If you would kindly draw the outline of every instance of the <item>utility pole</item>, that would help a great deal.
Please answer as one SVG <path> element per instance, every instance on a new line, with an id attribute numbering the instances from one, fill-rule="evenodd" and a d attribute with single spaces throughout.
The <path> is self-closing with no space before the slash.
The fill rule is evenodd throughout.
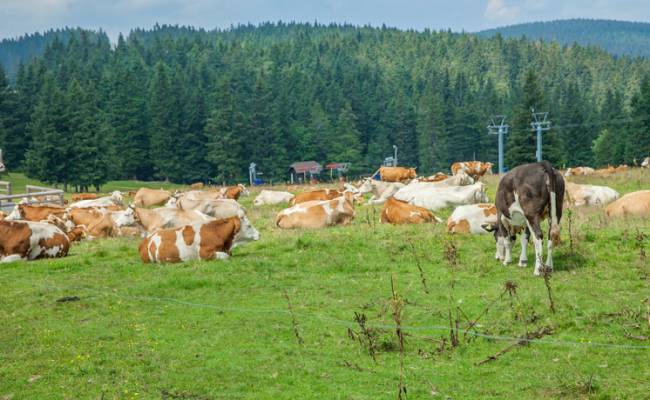
<path id="1" fill-rule="evenodd" d="M 398 166 L 398 159 L 397 157 L 398 147 L 397 145 L 393 145 L 394 153 L 394 165 L 395 167 Z"/>
<path id="2" fill-rule="evenodd" d="M 249 166 L 249 182 L 251 187 L 252 187 L 255 181 L 257 176 L 256 169 L 256 164 L 253 162 L 251 162 Z"/>
<path id="3" fill-rule="evenodd" d="M 536 156 L 537 162 L 541 162 L 543 158 L 542 149 L 542 132 L 550 130 L 550 123 L 551 123 L 548 119 L 548 112 L 538 112 L 536 113 L 534 109 L 530 109 L 533 117 L 533 122 L 531 122 L 532 131 L 536 131 L 537 139 L 537 143 Z"/>
<path id="4" fill-rule="evenodd" d="M 490 120 L 490 125 L 487 126 L 489 134 L 498 134 L 498 170 L 499 174 L 504 174 L 504 135 L 508 133 L 509 125 L 505 124 L 506 116 L 504 115 L 493 115 Z"/>

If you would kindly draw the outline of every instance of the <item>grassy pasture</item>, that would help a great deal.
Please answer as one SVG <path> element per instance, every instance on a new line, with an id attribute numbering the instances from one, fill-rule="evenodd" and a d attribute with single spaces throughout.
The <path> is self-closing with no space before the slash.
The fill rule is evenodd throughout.
<path id="1" fill-rule="evenodd" d="M 367 399 L 396 398 L 401 374 L 408 398 L 456 399 L 553 398 L 644 399 L 650 397 L 650 269 L 645 254 L 649 232 L 647 220 L 606 220 L 601 209 L 571 209 L 563 219 L 563 246 L 556 251 L 556 269 L 549 281 L 555 312 L 551 311 L 545 279 L 532 277 L 533 247 L 529 247 L 529 269 L 495 263 L 493 236 L 448 236 L 443 225 L 385 226 L 378 223 L 380 207 L 359 206 L 353 225 L 317 231 L 283 231 L 273 228 L 274 216 L 281 207 L 251 207 L 255 192 L 243 201 L 263 239 L 235 250 L 230 260 L 169 265 L 142 265 L 137 254 L 138 239 L 117 239 L 80 243 L 63 259 L 0 265 L 0 289 L 0 399 L 293 399 L 316 398 Z M 638 170 L 608 178 L 581 178 L 574 181 L 609 185 L 623 193 L 650 187 L 649 176 Z M 530 345 L 516 346 L 491 361 L 476 365 L 517 342 L 514 338 L 545 329 L 549 333 Z M 396 306 L 400 311 L 404 348 L 401 354 L 393 313 Z M 121 187 L 139 187 L 139 183 L 109 183 L 104 190 Z M 450 312 L 456 334 L 459 344 L 451 346 Z M 493 199 L 497 177 L 489 177 L 489 197 Z M 355 320 L 355 313 L 366 316 L 365 332 Z M 517 290 L 505 291 L 506 282 L 512 282 Z M 445 210 L 437 214 L 445 219 L 452 210 Z M 391 280 L 398 300 L 392 301 Z M 77 301 L 61 301 L 76 296 Z"/>

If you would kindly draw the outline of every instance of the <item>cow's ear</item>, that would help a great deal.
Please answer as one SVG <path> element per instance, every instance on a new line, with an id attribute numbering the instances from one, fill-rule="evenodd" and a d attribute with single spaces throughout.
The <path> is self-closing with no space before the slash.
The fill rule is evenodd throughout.
<path id="1" fill-rule="evenodd" d="M 482 224 L 481 226 L 485 231 L 489 232 L 493 232 L 497 229 L 496 225 L 492 224 Z"/>

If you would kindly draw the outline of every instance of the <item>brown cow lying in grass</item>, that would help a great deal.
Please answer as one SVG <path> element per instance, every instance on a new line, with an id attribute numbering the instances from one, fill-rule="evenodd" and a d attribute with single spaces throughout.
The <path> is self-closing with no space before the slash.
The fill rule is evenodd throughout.
<path id="1" fill-rule="evenodd" d="M 384 204 L 380 219 L 381 223 L 400 224 L 417 224 L 431 222 L 440 222 L 440 220 L 430 211 L 424 208 L 410 204 L 407 202 L 395 199 L 391 197 Z"/>
<path id="2" fill-rule="evenodd" d="M 332 200 L 318 201 L 310 201 L 298 204 L 282 211 L 276 216 L 276 226 L 285 229 L 316 229 L 336 225 L 347 225 L 353 220 L 354 216 L 353 194 L 347 191 L 344 195 Z"/>

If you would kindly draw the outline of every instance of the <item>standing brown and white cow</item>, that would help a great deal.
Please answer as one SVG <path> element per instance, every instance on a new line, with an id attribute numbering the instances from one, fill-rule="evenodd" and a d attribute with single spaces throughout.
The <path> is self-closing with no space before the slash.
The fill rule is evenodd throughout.
<path id="1" fill-rule="evenodd" d="M 495 230 L 496 246 L 496 258 L 507 264 L 512 261 L 512 243 L 516 238 L 517 229 L 525 228 L 521 238 L 521 253 L 518 266 L 527 267 L 526 245 L 532 232 L 536 258 L 534 274 L 541 275 L 543 271 L 543 235 L 541 223 L 544 218 L 549 215 L 549 231 L 547 239 L 547 253 L 546 267 L 552 269 L 553 265 L 552 250 L 554 245 L 558 245 L 560 240 L 560 223 L 565 189 L 565 185 L 562 175 L 552 167 L 548 160 L 540 163 L 535 163 L 518 166 L 506 174 L 499 183 L 496 196 L 497 218 L 497 226 L 485 229 Z"/>
<path id="2" fill-rule="evenodd" d="M 471 177 L 475 180 L 477 180 L 481 177 L 486 174 L 492 174 L 492 163 L 488 162 L 472 161 L 465 162 L 456 162 L 452 164 L 451 169 L 453 175 L 456 175 L 462 171 Z"/>

